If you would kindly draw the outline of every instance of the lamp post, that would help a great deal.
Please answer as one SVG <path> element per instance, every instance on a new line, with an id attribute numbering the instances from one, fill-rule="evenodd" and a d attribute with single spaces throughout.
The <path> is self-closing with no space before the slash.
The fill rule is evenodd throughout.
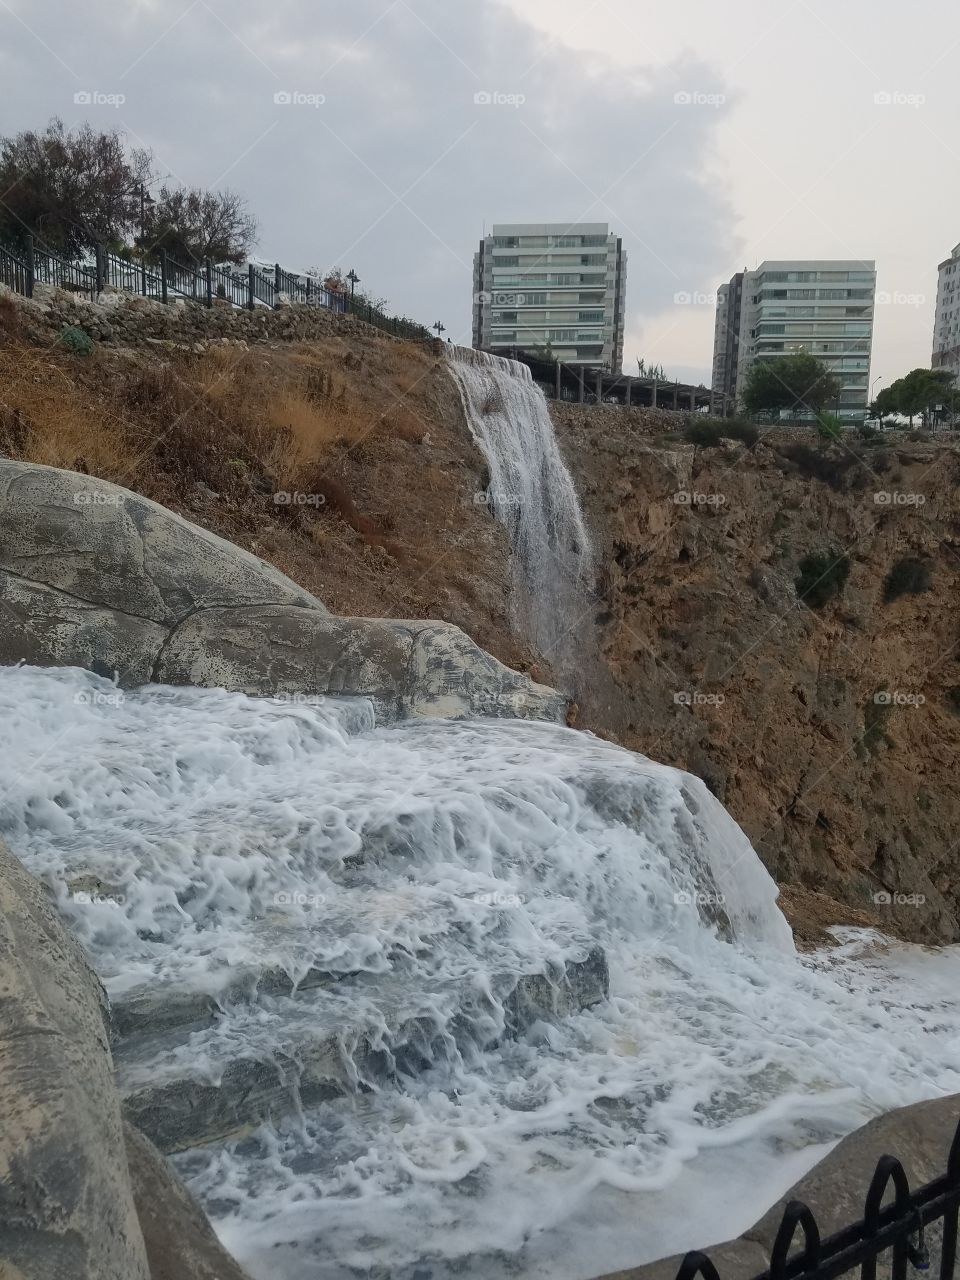
<path id="1" fill-rule="evenodd" d="M 876 397 L 875 390 L 878 384 L 883 380 L 882 375 L 874 379 L 871 385 L 870 396 L 870 405 L 872 406 L 876 401 Z M 882 417 L 878 412 L 877 416 L 880 427 L 882 428 Z M 869 413 L 870 406 L 868 406 L 868 411 Z"/>
<path id="2" fill-rule="evenodd" d="M 432 327 L 436 332 L 439 341 L 441 333 L 446 331 L 445 327 L 439 320 Z"/>
<path id="3" fill-rule="evenodd" d="M 155 202 L 146 190 L 145 183 L 141 182 L 139 187 L 140 199 L 141 281 L 141 289 L 143 296 L 147 295 L 146 269 L 145 260 L 146 248 L 145 244 L 146 234 L 145 218 L 147 205 L 152 206 Z"/>
<path id="4" fill-rule="evenodd" d="M 360 282 L 360 278 L 352 267 L 346 278 L 350 282 L 351 292 L 351 303 L 353 303 L 355 288 L 356 284 Z"/>

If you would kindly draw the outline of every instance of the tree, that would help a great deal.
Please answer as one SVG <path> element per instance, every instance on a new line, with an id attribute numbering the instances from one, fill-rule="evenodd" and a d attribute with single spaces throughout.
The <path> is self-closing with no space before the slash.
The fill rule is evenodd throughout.
<path id="1" fill-rule="evenodd" d="M 155 202 L 148 208 L 144 236 L 137 238 L 137 243 L 145 254 L 155 259 L 162 248 L 175 263 L 196 266 L 208 259 L 218 263 L 243 261 L 256 241 L 257 223 L 241 196 L 230 191 L 212 192 L 197 188 L 170 188 L 163 186 Z"/>
<path id="2" fill-rule="evenodd" d="M 660 381 L 667 381 L 663 365 L 658 363 L 649 365 L 648 367 L 644 358 L 638 358 L 638 375 L 641 379 L 645 378 Z"/>
<path id="3" fill-rule="evenodd" d="M 930 413 L 937 405 L 943 405 L 955 412 L 960 405 L 960 393 L 953 385 L 953 377 L 948 370 L 941 369 L 935 370 L 918 367 L 880 392 L 874 403 L 880 414 L 899 414 L 912 419 L 920 414 L 925 424 Z"/>
<path id="4" fill-rule="evenodd" d="M 120 132 L 98 132 L 88 124 L 69 132 L 60 119 L 54 118 L 43 132 L 28 130 L 0 141 L 0 237 L 21 246 L 30 233 L 68 258 L 78 258 L 97 243 L 119 246 L 140 221 L 140 185 L 149 179 L 152 155 L 146 150 L 134 149 L 128 155 Z"/>
<path id="5" fill-rule="evenodd" d="M 801 352 L 768 360 L 758 360 L 750 367 L 742 399 L 747 412 L 775 414 L 784 409 L 796 413 L 810 413 L 818 418 L 824 406 L 837 400 L 840 393 L 840 383 L 824 364 L 809 353 Z"/>

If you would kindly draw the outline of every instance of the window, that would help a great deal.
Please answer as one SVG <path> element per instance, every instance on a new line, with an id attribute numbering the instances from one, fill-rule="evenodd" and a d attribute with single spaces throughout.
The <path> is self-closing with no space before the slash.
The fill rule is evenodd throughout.
<path id="1" fill-rule="evenodd" d="M 580 311 L 578 315 L 578 321 L 581 323 L 598 323 L 602 323 L 604 319 L 604 313 L 602 309 L 597 311 Z"/>
<path id="2" fill-rule="evenodd" d="M 509 323 L 516 324 L 518 319 L 518 314 L 515 310 L 511 312 L 506 312 L 494 313 L 492 316 L 492 322 L 496 324 L 503 323 Z"/>
<path id="3" fill-rule="evenodd" d="M 519 237 L 515 236 L 501 237 L 494 237 L 494 247 L 499 248 L 519 248 Z"/>
<path id="4" fill-rule="evenodd" d="M 494 265 L 498 267 L 519 267 L 519 256 L 500 256 L 494 259 Z"/>
<path id="5" fill-rule="evenodd" d="M 552 329 L 548 331 L 548 336 L 550 341 L 565 342 L 571 342 L 575 340 L 575 331 L 571 329 Z"/>
<path id="6" fill-rule="evenodd" d="M 582 254 L 580 258 L 581 265 L 589 266 L 598 265 L 606 265 L 607 258 L 605 254 Z"/>

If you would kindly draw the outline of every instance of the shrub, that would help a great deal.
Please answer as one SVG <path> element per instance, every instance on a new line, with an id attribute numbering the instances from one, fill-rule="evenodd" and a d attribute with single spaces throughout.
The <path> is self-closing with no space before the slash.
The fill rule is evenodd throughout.
<path id="1" fill-rule="evenodd" d="M 799 573 L 795 581 L 798 598 L 811 609 L 819 609 L 825 606 L 831 598 L 842 593 L 850 571 L 850 561 L 841 551 L 832 550 L 807 556 L 799 563 Z"/>
<path id="2" fill-rule="evenodd" d="M 688 422 L 684 429 L 684 438 L 689 442 L 702 447 L 716 447 L 725 439 L 738 441 L 751 448 L 758 442 L 760 434 L 758 428 L 752 423 L 737 419 L 726 420 L 705 418 Z"/>
<path id="3" fill-rule="evenodd" d="M 858 465 L 858 460 L 844 451 L 837 456 L 818 451 L 805 444 L 798 442 L 784 445 L 777 448 L 780 455 L 796 465 L 802 473 L 820 480 L 836 490 L 843 490 L 846 474 L 852 466 Z"/>
<path id="4" fill-rule="evenodd" d="M 956 715 L 960 715 L 960 686 L 953 686 L 946 690 L 946 701 L 949 709 Z"/>
<path id="5" fill-rule="evenodd" d="M 897 562 L 890 571 L 885 581 L 883 598 L 885 603 L 889 603 L 906 594 L 918 594 L 928 591 L 931 586 L 932 576 L 928 563 L 918 558 L 904 558 Z"/>
<path id="6" fill-rule="evenodd" d="M 818 416 L 816 427 L 819 440 L 826 442 L 835 442 L 841 439 L 843 428 L 841 420 L 834 415 L 824 413 Z"/>
<path id="7" fill-rule="evenodd" d="M 886 730 L 886 726 L 892 707 L 891 703 L 877 700 L 877 695 L 886 691 L 880 688 L 868 701 L 864 709 L 864 730 L 861 740 L 861 744 L 869 754 L 874 755 L 882 744 L 893 745 Z"/>
<path id="8" fill-rule="evenodd" d="M 85 331 L 79 326 L 69 325 L 64 328 L 60 336 L 60 343 L 68 350 L 78 355 L 88 356 L 93 350 L 93 341 Z"/>
<path id="9" fill-rule="evenodd" d="M 751 449 L 755 446 L 760 437 L 760 432 L 756 425 L 748 421 L 733 419 L 723 427 L 723 434 L 729 438 L 741 442 Z"/>
<path id="10" fill-rule="evenodd" d="M 723 436 L 717 423 L 707 420 L 702 422 L 696 421 L 689 423 L 684 429 L 683 436 L 689 442 L 704 447 L 716 447 L 720 444 Z"/>

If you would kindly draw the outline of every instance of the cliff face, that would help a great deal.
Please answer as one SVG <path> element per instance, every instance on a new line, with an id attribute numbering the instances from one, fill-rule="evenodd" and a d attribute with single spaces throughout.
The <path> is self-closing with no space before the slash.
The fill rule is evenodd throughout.
<path id="1" fill-rule="evenodd" d="M 704 449 L 663 434 L 663 416 L 615 409 L 553 406 L 562 443 L 599 549 L 594 621 L 598 651 L 579 692 L 582 725 L 613 734 L 627 746 L 702 775 L 747 832 L 800 916 L 868 921 L 915 940 L 933 942 L 960 938 L 960 796 L 956 785 L 960 732 L 960 639 L 956 604 L 960 559 L 960 460 L 952 447 L 914 442 L 869 446 L 847 442 L 825 454 L 770 430 L 753 451 L 731 443 Z M 808 591 L 818 579 L 829 599 L 800 603 L 796 582 L 806 562 Z M 847 560 L 846 580 L 829 570 L 839 558 Z M 844 904 L 839 911 L 817 893 Z"/>

